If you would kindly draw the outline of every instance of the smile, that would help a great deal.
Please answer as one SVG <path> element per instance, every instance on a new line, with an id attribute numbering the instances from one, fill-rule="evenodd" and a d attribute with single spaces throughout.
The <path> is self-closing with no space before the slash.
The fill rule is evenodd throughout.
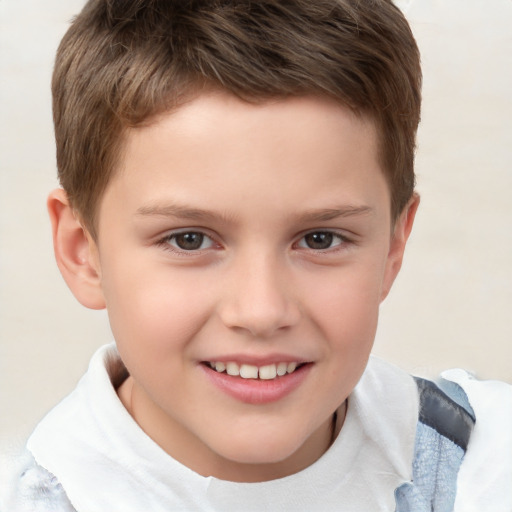
<path id="1" fill-rule="evenodd" d="M 228 361 L 203 361 L 199 367 L 203 369 L 205 375 L 214 386 L 222 392 L 237 400 L 248 404 L 259 405 L 270 403 L 283 399 L 292 393 L 306 381 L 311 370 L 314 366 L 314 362 L 293 361 L 289 362 L 283 361 L 259 365 Z"/>
<path id="2" fill-rule="evenodd" d="M 296 362 L 283 362 L 261 366 L 257 366 L 248 364 L 239 364 L 235 362 L 207 362 L 209 367 L 219 373 L 225 373 L 230 376 L 236 377 L 240 377 L 244 379 L 249 379 L 272 380 L 278 377 L 282 377 L 288 374 L 291 374 L 302 365 Z"/>

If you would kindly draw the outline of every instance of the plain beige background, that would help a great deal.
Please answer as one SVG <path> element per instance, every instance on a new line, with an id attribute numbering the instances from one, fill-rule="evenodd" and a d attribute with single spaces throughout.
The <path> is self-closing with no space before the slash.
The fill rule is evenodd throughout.
<path id="1" fill-rule="evenodd" d="M 402 272 L 389 298 L 383 305 L 375 352 L 416 374 L 434 376 L 447 367 L 464 367 L 482 378 L 497 378 L 512 382 L 512 206 L 512 0 L 408 0 L 398 2 L 410 20 L 422 52 L 424 71 L 424 104 L 417 160 L 418 187 L 422 202 Z M 0 452 L 21 444 L 44 413 L 74 387 L 95 348 L 111 340 L 106 313 L 89 311 L 80 306 L 68 291 L 54 264 L 45 202 L 48 191 L 57 185 L 51 117 L 49 84 L 54 53 L 72 15 L 79 10 L 84 0 L 1 0 L 0 5 L 0 412 Z"/>

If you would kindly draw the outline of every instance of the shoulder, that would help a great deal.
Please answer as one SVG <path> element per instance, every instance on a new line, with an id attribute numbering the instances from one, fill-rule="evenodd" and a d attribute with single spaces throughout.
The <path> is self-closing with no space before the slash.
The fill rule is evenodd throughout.
<path id="1" fill-rule="evenodd" d="M 118 359 L 114 346 L 110 345 L 98 350 L 93 357 L 88 371 L 82 378 L 75 389 L 49 412 L 39 423 L 27 441 L 24 451 L 15 448 L 7 463 L 8 469 L 2 468 L 2 482 L 0 492 L 0 510 L 11 512 L 75 512 L 66 493 L 70 495 L 69 474 L 79 474 L 75 480 L 79 480 L 83 472 L 87 473 L 84 454 L 94 456 L 97 445 L 102 441 L 101 435 L 92 440 L 97 418 L 103 416 L 90 409 L 99 406 L 99 402 L 107 400 L 108 395 L 115 402 L 116 397 L 113 385 L 114 379 L 122 378 L 123 367 L 115 363 Z M 109 410 L 114 408 L 110 402 L 103 406 Z M 88 490 L 94 486 L 87 485 Z"/>
<path id="2" fill-rule="evenodd" d="M 11 512 L 76 512 L 69 500 L 64 490 L 56 477 L 37 464 L 30 452 L 26 451 L 9 464 L 8 476 L 2 484 L 2 509 Z"/>
<path id="3" fill-rule="evenodd" d="M 463 463 L 460 469 L 457 485 L 458 489 L 455 510 L 465 511 L 480 510 L 507 511 L 512 510 L 512 492 L 510 484 L 512 480 L 512 385 L 502 382 L 489 380 L 481 381 L 461 370 L 450 370 L 442 374 L 441 384 L 450 383 L 457 385 L 463 390 L 474 412 L 476 420 Z"/>
<path id="4" fill-rule="evenodd" d="M 415 377 L 419 399 L 418 417 L 413 465 L 413 480 L 398 489 L 396 494 L 398 510 L 435 510 L 442 509 L 468 512 L 486 510 L 497 512 L 512 510 L 512 493 L 510 487 L 512 479 L 512 386 L 503 382 L 489 381 L 478 381 L 462 370 L 451 370 L 444 373 L 436 383 Z"/>

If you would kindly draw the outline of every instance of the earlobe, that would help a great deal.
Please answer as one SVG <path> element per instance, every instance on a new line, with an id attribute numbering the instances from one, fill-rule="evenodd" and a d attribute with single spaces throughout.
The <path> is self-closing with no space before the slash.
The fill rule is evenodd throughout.
<path id="1" fill-rule="evenodd" d="M 412 230 L 413 225 L 416 213 L 420 202 L 420 196 L 415 192 L 412 197 L 400 215 L 396 222 L 392 236 L 387 261 L 383 283 L 381 301 L 383 301 L 389 293 L 393 283 L 400 270 L 407 241 Z"/>
<path id="2" fill-rule="evenodd" d="M 77 218 L 64 190 L 58 189 L 49 194 L 47 205 L 52 227 L 54 251 L 58 267 L 68 286 L 74 295 L 81 304 L 92 309 L 105 309 L 105 302 L 102 290 L 98 253 L 96 244 Z"/>

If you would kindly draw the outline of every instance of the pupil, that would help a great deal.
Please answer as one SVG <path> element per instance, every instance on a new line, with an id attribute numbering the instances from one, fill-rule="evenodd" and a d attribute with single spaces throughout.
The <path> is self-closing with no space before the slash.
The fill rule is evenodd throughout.
<path id="1" fill-rule="evenodd" d="M 180 249 L 187 250 L 196 250 L 200 248 L 202 244 L 205 236 L 200 233 L 195 233 L 186 233 L 180 234 L 176 236 L 176 243 Z"/>
<path id="2" fill-rule="evenodd" d="M 329 248 L 332 244 L 333 240 L 333 234 L 326 232 L 318 232 L 314 233 L 311 233 L 305 236 L 306 242 L 308 246 L 313 249 L 325 249 Z"/>

